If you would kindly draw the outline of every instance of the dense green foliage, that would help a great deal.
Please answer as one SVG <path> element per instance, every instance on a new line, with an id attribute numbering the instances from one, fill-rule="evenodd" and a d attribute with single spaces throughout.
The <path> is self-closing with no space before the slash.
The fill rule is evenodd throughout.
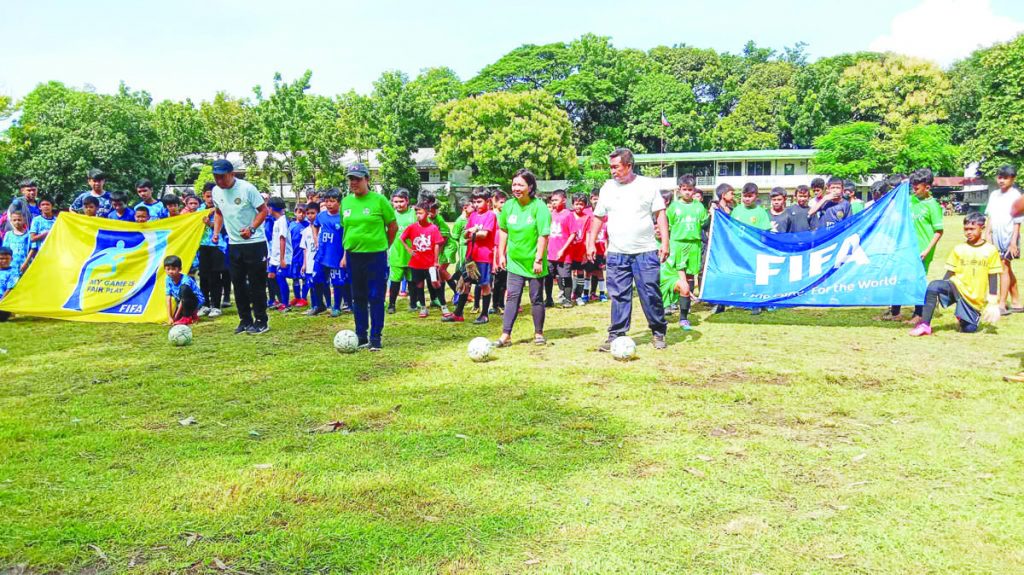
<path id="1" fill-rule="evenodd" d="M 529 110 L 539 118 L 551 117 L 549 103 L 562 111 L 570 130 L 567 142 L 559 125 L 556 137 L 546 138 L 501 160 L 539 167 L 547 176 L 585 181 L 587 168 L 565 160 L 567 147 L 582 155 L 597 141 L 629 146 L 638 152 L 826 147 L 815 163 L 852 177 L 871 171 L 905 170 L 926 164 L 943 173 L 959 173 L 963 164 L 978 159 L 987 174 L 1000 163 L 1024 159 L 1024 38 L 976 51 L 946 71 L 927 61 L 889 53 L 851 53 L 808 62 L 802 42 L 778 51 L 748 42 L 737 54 L 679 44 L 644 50 L 616 48 L 607 37 L 588 34 L 572 41 L 517 47 L 464 82 L 448 67 L 423 69 L 414 79 L 399 71 L 384 71 L 369 94 L 350 92 L 331 97 L 311 93 L 312 71 L 288 81 L 276 74 L 266 94 L 260 86 L 247 95 L 219 93 L 209 102 L 152 102 L 148 94 L 122 88 L 117 95 L 103 95 L 53 82 L 42 84 L 17 103 L 0 97 L 0 119 L 14 117 L 0 139 L 0 189 L 8 194 L 17 178 L 31 175 L 41 181 L 44 191 L 65 200 L 84 185 L 84 172 L 95 165 L 109 171 L 113 189 L 144 175 L 158 181 L 194 179 L 200 159 L 190 154 L 241 152 L 253 177 L 280 182 L 289 174 L 298 184 L 337 185 L 345 182 L 341 156 L 381 148 L 379 182 L 388 188 L 420 185 L 410 153 L 420 147 L 438 147 L 448 169 L 472 168 L 475 181 L 490 181 L 509 172 L 507 166 L 494 167 L 498 156 L 531 135 L 508 139 L 524 100 L 495 94 L 545 93 L 543 109 Z M 456 143 L 466 128 L 448 115 L 478 107 L 486 101 L 500 125 L 477 133 L 473 143 Z M 877 126 L 869 142 L 856 144 L 865 155 L 841 160 L 852 152 L 847 135 L 863 133 L 863 121 Z M 258 149 L 274 152 L 264 164 L 256 163 Z"/>

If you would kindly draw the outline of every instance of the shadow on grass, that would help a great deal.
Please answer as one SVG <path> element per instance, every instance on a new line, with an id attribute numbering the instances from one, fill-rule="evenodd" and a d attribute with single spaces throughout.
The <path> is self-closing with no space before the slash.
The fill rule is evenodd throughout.
<path id="1" fill-rule="evenodd" d="M 712 324 L 809 326 L 807 327 L 875 327 L 885 329 L 910 329 L 904 322 L 883 321 L 875 319 L 882 313 L 881 309 L 863 308 L 848 309 L 836 308 L 811 308 L 781 309 L 774 311 L 764 311 L 758 315 L 752 315 L 749 309 L 729 307 L 724 313 L 706 315 L 703 321 Z"/>

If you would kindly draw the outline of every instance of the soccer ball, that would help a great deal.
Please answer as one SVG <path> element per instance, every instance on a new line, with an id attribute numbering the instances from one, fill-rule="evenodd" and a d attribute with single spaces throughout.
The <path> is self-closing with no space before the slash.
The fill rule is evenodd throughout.
<path id="1" fill-rule="evenodd" d="M 610 347 L 610 352 L 613 358 L 620 361 L 627 361 L 634 358 L 636 354 L 636 344 L 633 339 L 627 336 L 620 336 L 613 340 Z"/>
<path id="2" fill-rule="evenodd" d="M 334 336 L 333 344 L 336 350 L 341 353 L 354 353 L 358 348 L 358 337 L 352 330 L 341 330 Z"/>
<path id="3" fill-rule="evenodd" d="M 168 331 L 168 339 L 171 344 L 175 346 L 186 346 L 192 343 L 193 336 L 191 328 L 187 325 L 175 325 Z"/>
<path id="4" fill-rule="evenodd" d="M 468 347 L 468 356 L 475 362 L 483 362 L 490 358 L 492 353 L 493 347 L 490 341 L 484 337 L 477 337 L 470 341 Z"/>

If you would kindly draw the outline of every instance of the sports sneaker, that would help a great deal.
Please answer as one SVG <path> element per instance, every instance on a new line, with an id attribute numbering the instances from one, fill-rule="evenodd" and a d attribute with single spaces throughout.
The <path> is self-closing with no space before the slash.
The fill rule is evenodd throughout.
<path id="1" fill-rule="evenodd" d="M 295 305 L 297 307 L 305 307 L 309 306 L 309 301 L 303 298 L 298 298 Z"/>
<path id="2" fill-rule="evenodd" d="M 566 309 L 574 307 L 574 305 L 572 301 L 567 299 L 564 299 L 560 300 L 559 305 L 561 308 Z"/>
<path id="3" fill-rule="evenodd" d="M 224 298 L 223 298 L 221 307 L 224 308 L 232 306 L 230 297 L 226 297 Z"/>
<path id="4" fill-rule="evenodd" d="M 387 314 L 392 315 L 396 313 L 397 311 L 395 307 L 391 306 L 389 306 L 388 308 L 387 306 L 386 312 Z"/>
<path id="5" fill-rule="evenodd" d="M 239 323 L 234 332 L 235 335 L 246 333 L 251 326 L 252 325 L 243 321 Z"/>
<path id="6" fill-rule="evenodd" d="M 350 305 L 344 302 L 343 302 L 341 307 L 340 310 L 341 313 L 351 313 L 352 309 Z"/>
<path id="7" fill-rule="evenodd" d="M 487 324 L 489 321 L 489 316 L 487 315 L 482 315 L 472 322 L 476 325 L 480 325 Z"/>
<path id="8" fill-rule="evenodd" d="M 399 293 L 399 297 L 402 298 L 408 297 L 408 292 L 406 291 L 400 291 Z"/>
<path id="9" fill-rule="evenodd" d="M 307 316 L 316 316 L 326 311 L 323 307 L 314 306 L 309 309 L 305 314 Z"/>
<path id="10" fill-rule="evenodd" d="M 606 341 L 597 348 L 599 352 L 610 352 L 612 342 L 616 339 L 616 336 L 609 336 Z"/>
<path id="11" fill-rule="evenodd" d="M 210 313 L 211 309 L 210 307 L 206 306 L 202 306 L 198 311 L 198 315 L 201 316 L 206 316 Z"/>
<path id="12" fill-rule="evenodd" d="M 763 312 L 763 308 L 759 307 L 756 307 L 751 310 L 751 315 L 759 315 Z"/>
<path id="13" fill-rule="evenodd" d="M 464 322 L 464 317 L 452 314 L 452 315 L 442 317 L 441 321 L 447 323 L 459 323 Z"/>
<path id="14" fill-rule="evenodd" d="M 891 310 L 887 310 L 877 317 L 876 316 L 876 320 L 881 321 L 902 321 L 906 318 L 901 314 L 892 314 Z"/>
<path id="15" fill-rule="evenodd" d="M 923 318 L 915 315 L 905 322 L 905 324 L 910 326 L 915 327 L 923 322 Z"/>
<path id="16" fill-rule="evenodd" d="M 371 341 L 368 345 L 368 350 L 371 352 L 378 352 L 382 350 L 382 343 L 379 341 Z"/>
<path id="17" fill-rule="evenodd" d="M 425 307 L 420 309 L 418 316 L 420 318 L 427 318 L 428 316 L 428 308 Z"/>
<path id="18" fill-rule="evenodd" d="M 451 313 L 448 308 L 447 305 L 443 305 L 442 307 L 441 305 L 441 312 L 442 316 L 446 316 L 451 315 Z"/>
<path id="19" fill-rule="evenodd" d="M 684 331 L 690 331 L 691 329 L 691 324 L 689 320 L 687 319 L 681 319 L 678 323 L 679 327 Z"/>
<path id="20" fill-rule="evenodd" d="M 265 333 L 269 330 L 269 324 L 261 322 L 257 322 L 250 326 L 246 329 L 246 333 L 250 335 L 257 335 Z"/>
<path id="21" fill-rule="evenodd" d="M 340 309 L 332 308 L 330 312 L 331 317 L 336 318 L 340 316 L 341 315 L 341 311 Z"/>
<path id="22" fill-rule="evenodd" d="M 208 318 L 213 318 L 220 317 L 223 313 L 221 309 L 217 308 L 211 308 L 208 314 Z"/>
<path id="23" fill-rule="evenodd" d="M 549 299 L 545 301 L 545 307 L 548 308 L 554 308 L 555 306 L 555 302 L 551 299 Z"/>
<path id="24" fill-rule="evenodd" d="M 277 305 L 276 304 L 275 308 L 277 311 L 284 312 L 288 311 L 290 308 L 286 305 L 282 303 Z"/>
<path id="25" fill-rule="evenodd" d="M 915 327 L 910 331 L 909 335 L 915 337 L 928 335 L 932 335 L 932 329 L 928 323 L 922 322 Z"/>
<path id="26" fill-rule="evenodd" d="M 662 350 L 667 348 L 667 344 L 665 340 L 665 334 L 654 334 L 652 343 L 654 348 L 658 350 Z"/>
<path id="27" fill-rule="evenodd" d="M 590 296 L 586 294 L 585 294 L 581 296 L 581 301 L 585 304 L 590 302 Z"/>
<path id="28" fill-rule="evenodd" d="M 576 305 L 579 306 L 585 306 L 587 303 L 582 297 L 576 300 Z"/>
<path id="29" fill-rule="evenodd" d="M 297 298 L 293 298 L 286 304 L 290 307 L 293 307 L 298 306 L 299 299 Z"/>
<path id="30" fill-rule="evenodd" d="M 603 302 L 608 302 L 609 300 L 608 296 L 604 293 L 601 293 L 599 296 L 599 301 L 605 303 Z"/>
<path id="31" fill-rule="evenodd" d="M 178 325 L 183 325 L 187 326 L 194 323 L 192 316 L 187 316 L 179 319 L 175 321 L 173 325 L 177 326 Z"/>

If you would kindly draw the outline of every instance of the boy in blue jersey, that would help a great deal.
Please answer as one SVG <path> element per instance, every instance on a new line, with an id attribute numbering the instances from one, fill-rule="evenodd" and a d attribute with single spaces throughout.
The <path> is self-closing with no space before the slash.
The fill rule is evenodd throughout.
<path id="1" fill-rule="evenodd" d="M 817 225 L 818 229 L 830 227 L 850 216 L 851 203 L 843 198 L 844 183 L 841 178 L 833 176 L 827 181 L 827 190 L 822 199 L 817 205 L 813 205 L 809 211 L 809 217 L 817 217 Z"/>
<path id="2" fill-rule="evenodd" d="M 116 191 L 111 193 L 110 199 L 112 210 L 107 214 L 107 218 L 122 221 L 131 222 L 135 221 L 134 209 L 127 208 L 127 197 L 124 192 Z"/>
<path id="3" fill-rule="evenodd" d="M 100 201 L 96 198 L 91 196 L 87 196 L 81 200 L 82 212 L 85 216 L 92 217 L 97 217 L 100 206 Z M 134 219 L 134 213 L 133 215 L 133 221 Z"/>
<path id="4" fill-rule="evenodd" d="M 149 218 L 154 220 L 165 218 L 170 216 L 169 211 L 165 204 L 153 198 L 153 184 L 148 178 L 137 181 L 136 190 L 141 200 L 134 208 L 144 207 L 149 213 Z"/>
<path id="5" fill-rule="evenodd" d="M 167 214 L 162 217 L 176 217 L 181 213 L 182 203 L 180 199 L 175 194 L 165 194 L 160 202 L 164 205 Z M 149 212 L 152 216 L 152 211 Z"/>
<path id="6" fill-rule="evenodd" d="M 139 224 L 143 224 L 148 222 L 152 213 L 144 206 L 137 206 L 134 211 L 134 219 L 135 223 Z"/>
<path id="7" fill-rule="evenodd" d="M 8 291 L 14 287 L 20 277 L 20 275 L 16 269 L 12 267 L 12 250 L 7 247 L 0 247 L 0 301 Z M 0 311 L 0 322 L 6 321 L 13 315 L 9 312 Z"/>
<path id="8" fill-rule="evenodd" d="M 301 251 L 300 270 L 303 280 L 302 292 L 299 299 L 306 306 L 310 305 L 308 299 L 310 290 L 314 287 L 313 278 L 314 270 L 316 266 L 315 257 L 317 249 L 316 240 L 312 224 L 320 210 L 318 202 L 308 202 L 306 206 L 306 226 L 301 235 L 300 250 Z"/>
<path id="9" fill-rule="evenodd" d="M 29 260 L 33 259 L 43 243 L 48 236 L 56 220 L 56 216 L 53 212 L 53 206 L 52 201 L 48 198 L 44 197 L 39 199 L 38 204 L 40 214 L 33 218 L 29 228 L 30 239 L 32 243 L 31 249 L 29 255 Z"/>
<path id="10" fill-rule="evenodd" d="M 303 307 L 309 304 L 303 298 L 303 285 L 302 264 L 304 255 L 301 243 L 303 232 L 311 224 L 306 219 L 306 207 L 305 203 L 298 203 L 294 209 L 295 219 L 289 225 L 289 232 L 293 253 L 291 266 L 289 271 L 292 281 L 293 297 L 288 305 L 295 307 Z"/>
<path id="11" fill-rule="evenodd" d="M 182 261 L 177 255 L 166 256 L 163 263 L 166 274 L 165 290 L 167 295 L 168 325 L 188 325 L 198 322 L 198 310 L 205 302 L 201 291 L 193 278 L 182 273 Z"/>
<path id="12" fill-rule="evenodd" d="M 314 293 L 315 305 L 309 310 L 308 315 L 317 315 L 325 310 L 331 299 L 328 284 L 333 287 L 334 299 L 331 309 L 331 317 L 338 317 L 342 311 L 348 311 L 350 294 L 348 271 L 340 265 L 344 255 L 343 240 L 344 231 L 341 225 L 340 204 L 340 193 L 335 187 L 321 193 L 325 209 L 318 214 L 312 224 L 317 246 L 315 258 L 316 266 L 314 273 Z"/>
<path id="13" fill-rule="evenodd" d="M 286 207 L 282 198 L 272 197 L 267 202 L 273 224 L 273 232 L 268 259 L 268 279 L 276 280 L 278 303 L 276 307 L 280 312 L 286 312 L 290 310 L 288 302 L 289 287 L 287 281 L 290 274 L 293 253 L 288 219 L 285 213 Z"/>
<path id="14" fill-rule="evenodd" d="M 3 247 L 9 248 L 12 252 L 12 267 L 20 274 L 24 274 L 30 262 L 30 255 L 32 244 L 30 235 L 23 215 L 19 212 L 11 212 L 9 217 L 12 229 L 5 234 L 2 243 Z"/>

